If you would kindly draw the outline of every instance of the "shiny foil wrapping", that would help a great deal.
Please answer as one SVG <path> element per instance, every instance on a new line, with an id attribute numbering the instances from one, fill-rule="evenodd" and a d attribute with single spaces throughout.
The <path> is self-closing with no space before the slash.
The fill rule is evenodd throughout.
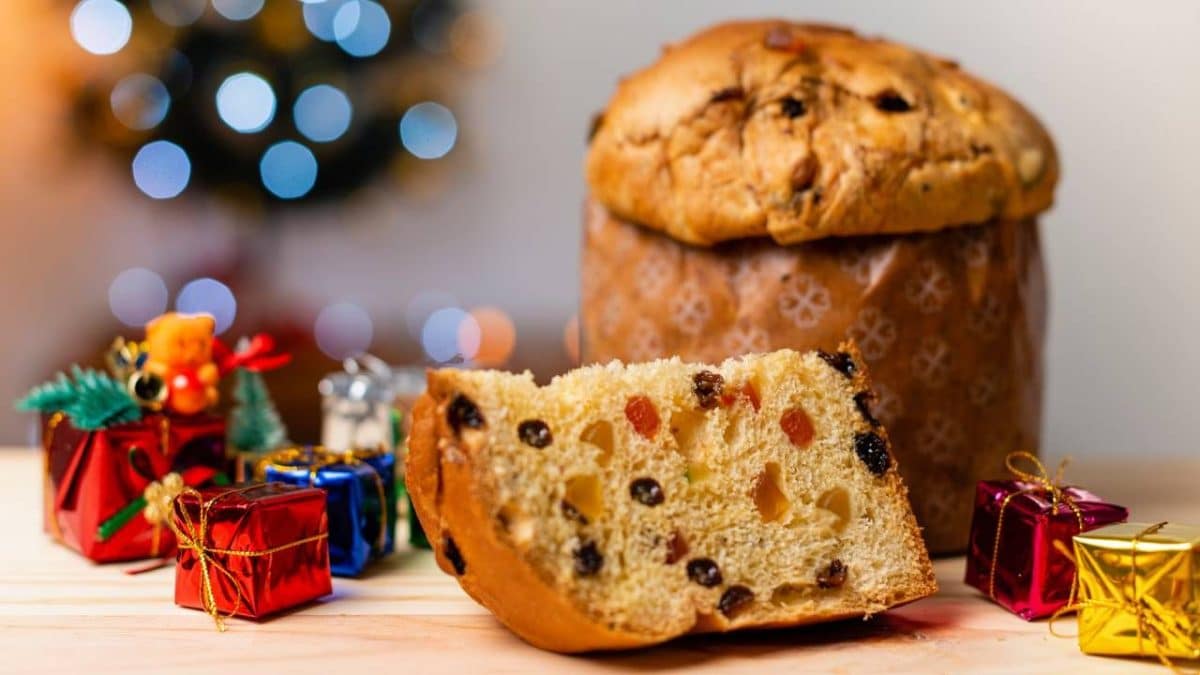
<path id="1" fill-rule="evenodd" d="M 397 514 L 395 468 L 395 454 L 383 451 L 352 451 L 348 453 L 330 453 L 318 449 L 312 452 L 283 451 L 268 459 L 265 465 L 265 480 L 319 488 L 327 492 L 330 564 L 333 575 L 351 577 L 360 575 L 372 561 L 394 551 L 394 536 Z"/>
<path id="2" fill-rule="evenodd" d="M 1171 523 L 1125 523 L 1097 529 L 1074 537 L 1074 549 L 1079 571 L 1078 645 L 1083 652 L 1101 655 L 1137 655 L 1150 657 L 1200 659 L 1200 527 Z"/>
<path id="3" fill-rule="evenodd" d="M 582 262 L 583 288 L 580 318 L 583 362 L 640 361 L 677 355 L 688 361 L 717 362 L 735 355 L 779 349 L 833 349 L 848 337 L 855 340 L 869 367 L 875 396 L 871 411 L 885 424 L 916 515 L 931 553 L 950 553 L 965 550 L 975 482 L 1001 474 L 1008 453 L 1039 448 L 1046 290 L 1036 221 L 998 222 L 920 234 L 832 238 L 785 247 L 764 238 L 730 242 L 709 248 L 693 247 L 612 216 L 594 201 L 587 208 Z"/>
<path id="4" fill-rule="evenodd" d="M 213 473 L 228 473 L 232 467 L 225 454 L 225 421 L 209 415 L 186 416 L 148 415 L 138 422 L 95 431 L 77 430 L 66 416 L 57 414 L 44 417 L 42 431 L 44 447 L 44 530 L 60 542 L 96 562 L 126 561 L 170 554 L 175 548 L 175 539 L 169 528 L 148 524 L 138 509 L 131 518 L 106 538 L 100 535 L 101 526 L 140 498 L 147 485 L 171 472 L 185 472 L 193 467 L 210 467 Z"/>
<path id="5" fill-rule="evenodd" d="M 1080 532 L 1080 519 L 1085 531 L 1128 519 L 1128 511 L 1123 507 L 1107 503 L 1095 494 L 1076 487 L 1062 487 L 1058 502 L 1043 485 L 1017 480 L 978 482 L 967 557 L 965 581 L 1025 620 L 1049 617 L 1071 601 L 1076 569 L 1070 557 L 1071 538 Z M 1078 510 L 1078 515 L 1064 500 L 1069 499 Z M 1009 497 L 1008 504 L 1001 519 L 1001 507 Z"/>
<path id="6" fill-rule="evenodd" d="M 211 585 L 216 610 L 222 614 L 258 619 L 327 595 L 332 591 L 326 534 L 325 495 L 321 490 L 272 483 L 234 488 L 212 487 L 180 496 L 175 505 L 177 523 L 188 523 L 177 515 L 185 509 L 192 525 L 189 534 L 197 538 L 206 550 L 208 581 Z M 181 606 L 206 610 L 203 596 L 205 567 L 200 564 L 201 552 L 185 547 L 180 549 L 176 570 L 175 601 Z M 203 533 L 196 530 L 207 502 L 207 515 Z M 236 556 L 228 551 L 244 552 Z"/>

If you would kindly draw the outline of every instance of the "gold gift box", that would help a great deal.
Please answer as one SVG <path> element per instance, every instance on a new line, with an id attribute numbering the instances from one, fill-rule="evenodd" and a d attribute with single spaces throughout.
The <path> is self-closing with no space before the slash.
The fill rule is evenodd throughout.
<path id="1" fill-rule="evenodd" d="M 1084 653 L 1110 655 L 1141 655 L 1161 658 L 1200 659 L 1200 527 L 1170 523 L 1120 523 L 1074 536 L 1079 586 L 1079 647 Z"/>

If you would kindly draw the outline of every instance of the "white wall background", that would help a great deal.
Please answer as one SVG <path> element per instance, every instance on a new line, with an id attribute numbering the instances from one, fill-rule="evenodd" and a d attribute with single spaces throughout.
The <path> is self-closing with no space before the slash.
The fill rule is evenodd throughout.
<path id="1" fill-rule="evenodd" d="M 1042 118 L 1057 139 L 1065 170 L 1055 208 L 1043 221 L 1052 293 L 1046 425 L 1046 446 L 1053 455 L 1192 453 L 1200 374 L 1200 255 L 1200 222 L 1195 203 L 1200 187 L 1200 2 L 1159 0 L 1151 3 L 924 0 L 905 2 L 790 2 L 698 0 L 688 2 L 509 0 L 483 3 L 506 29 L 503 59 L 471 84 L 458 111 L 469 168 L 454 175 L 450 198 L 418 207 L 380 197 L 375 208 L 353 212 L 356 226 L 345 231 L 294 229 L 281 241 L 276 269 L 266 271 L 287 294 L 309 298 L 315 307 L 330 299 L 356 297 L 376 315 L 376 324 L 401 321 L 404 304 L 415 291 L 435 286 L 453 291 L 467 304 L 498 304 L 517 320 L 519 349 L 559 349 L 562 322 L 575 311 L 584 139 L 591 114 L 602 108 L 618 76 L 655 59 L 661 45 L 720 19 L 775 16 L 842 23 L 941 53 L 1015 94 Z M 68 200 L 29 201 L 29 188 L 47 177 L 0 169 L 0 218 L 15 244 L 0 247 L 0 295 L 5 317 L 0 334 L 0 397 L 8 398 L 44 374 L 48 359 L 62 354 L 52 335 L 107 313 L 102 296 L 94 297 L 120 269 L 137 263 L 166 271 L 195 254 L 195 231 L 233 227 L 209 211 L 168 234 L 154 227 L 155 208 L 109 197 L 123 179 L 119 175 L 104 189 L 71 188 L 71 171 L 58 166 L 52 180 L 87 203 L 87 225 L 76 222 L 83 209 L 64 205 Z M 44 270 L 65 254 L 35 247 L 38 227 L 85 231 L 90 228 L 143 238 L 137 248 L 101 245 L 78 255 L 69 274 L 48 278 Z M 0 145 L 14 136 L 24 114 L 0 89 Z M 18 46 L 0 47 L 0 75 L 25 72 L 10 60 Z M 2 151 L 8 157 L 40 151 L 36 137 Z M 17 441 L 20 429 L 12 422 L 0 427 L 0 440 Z M 66 302 L 74 313 L 45 312 L 50 302 Z M 18 203 L 24 214 L 19 224 L 2 215 Z"/>

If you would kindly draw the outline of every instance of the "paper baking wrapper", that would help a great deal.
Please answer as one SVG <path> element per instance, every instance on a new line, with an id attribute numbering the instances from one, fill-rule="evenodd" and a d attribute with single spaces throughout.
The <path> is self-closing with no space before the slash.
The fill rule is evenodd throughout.
<path id="1" fill-rule="evenodd" d="M 785 348 L 830 350 L 847 337 L 855 339 L 869 365 L 876 392 L 873 411 L 885 423 L 930 550 L 939 554 L 965 549 L 976 482 L 1003 473 L 1005 457 L 1014 450 L 1037 451 L 1039 435 L 1046 292 L 1036 221 L 1003 222 L 923 234 L 827 239 L 786 248 L 766 240 L 735 241 L 712 248 L 696 248 L 620 220 L 593 202 L 587 208 L 583 254 L 582 355 L 584 362 L 635 361 L 678 355 L 686 360 L 717 361 L 739 354 Z"/>

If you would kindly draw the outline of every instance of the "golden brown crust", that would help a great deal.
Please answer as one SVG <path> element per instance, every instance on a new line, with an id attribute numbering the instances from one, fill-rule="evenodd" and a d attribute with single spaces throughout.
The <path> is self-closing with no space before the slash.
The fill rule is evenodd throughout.
<path id="1" fill-rule="evenodd" d="M 429 371 L 427 392 L 415 403 L 406 466 L 406 479 L 416 512 L 432 544 L 440 569 L 457 577 L 465 592 L 490 610 L 509 629 L 535 646 L 562 653 L 631 648 L 659 643 L 683 633 L 635 633 L 604 625 L 545 580 L 498 535 L 472 462 L 474 441 L 465 433 L 456 435 L 445 419 L 448 402 L 459 392 L 474 396 L 468 384 L 451 370 Z M 910 513 L 901 525 L 910 550 L 919 552 L 923 578 L 880 597 L 862 598 L 870 610 L 805 613 L 790 619 L 753 623 L 733 622 L 716 615 L 698 613 L 688 633 L 723 632 L 737 629 L 797 626 L 861 616 L 926 597 L 937 591 L 932 566 L 920 537 L 918 525 Z M 852 343 L 843 345 L 860 367 L 855 375 L 855 389 L 866 390 L 871 386 L 860 354 Z M 897 470 L 887 471 L 888 489 L 904 498 L 906 492 Z M 457 551 L 459 570 L 447 548 L 452 541 Z"/>
<path id="2" fill-rule="evenodd" d="M 616 215 L 666 232 L 679 240 L 704 245 L 737 238 L 768 236 L 783 244 L 834 236 L 929 231 L 952 226 L 1031 216 L 1050 207 L 1059 169 L 1055 148 L 1045 129 L 1027 110 L 1000 90 L 959 70 L 956 64 L 881 39 L 861 37 L 842 29 L 777 21 L 722 23 L 666 50 L 659 62 L 621 81 L 592 140 L 586 170 L 591 191 Z"/>

